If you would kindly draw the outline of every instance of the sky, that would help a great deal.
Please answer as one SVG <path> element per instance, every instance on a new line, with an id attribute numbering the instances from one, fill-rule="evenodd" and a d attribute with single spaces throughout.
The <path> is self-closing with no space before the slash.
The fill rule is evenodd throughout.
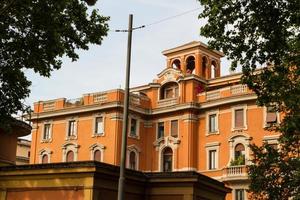
<path id="1" fill-rule="evenodd" d="M 147 84 L 153 80 L 166 66 L 166 58 L 162 55 L 161 51 L 171 48 L 193 41 L 200 41 L 206 43 L 209 41 L 200 35 L 200 27 L 204 25 L 206 21 L 197 17 L 203 9 L 197 0 L 98 0 L 95 7 L 99 9 L 101 15 L 110 16 L 109 26 L 111 30 L 128 28 L 128 18 L 129 14 L 133 14 L 133 27 L 137 27 L 143 25 L 147 27 L 133 31 L 130 87 Z M 102 91 L 119 88 L 124 88 L 127 44 L 127 33 L 117 33 L 110 30 L 100 46 L 90 45 L 89 51 L 84 51 L 78 50 L 79 58 L 76 62 L 72 62 L 68 58 L 63 58 L 63 64 L 61 69 L 53 71 L 50 78 L 42 77 L 27 69 L 26 74 L 32 83 L 30 96 L 26 99 L 25 103 L 32 106 L 35 101 L 62 98 L 72 99 L 82 97 L 83 94 Z M 229 61 L 224 58 L 221 63 L 222 75 L 229 74 Z M 148 26 L 147 25 L 169 17 L 175 16 L 198 8 L 198 10 L 155 24 Z"/>

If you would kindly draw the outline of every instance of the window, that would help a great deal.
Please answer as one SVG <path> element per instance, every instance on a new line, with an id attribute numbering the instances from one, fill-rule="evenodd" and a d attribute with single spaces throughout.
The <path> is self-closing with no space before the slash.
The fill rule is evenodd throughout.
<path id="1" fill-rule="evenodd" d="M 273 125 L 274 124 L 278 123 L 279 120 L 278 119 L 277 113 L 275 109 L 274 111 L 274 107 L 270 106 L 271 107 L 267 107 L 266 110 L 266 124 L 265 122 L 266 127 L 269 127 Z"/>
<path id="2" fill-rule="evenodd" d="M 136 153 L 133 151 L 131 151 L 129 155 L 129 168 L 133 170 L 136 170 L 137 169 L 136 164 L 137 163 L 136 160 Z"/>
<path id="3" fill-rule="evenodd" d="M 44 127 L 43 140 L 49 140 L 51 136 L 50 133 L 51 135 L 51 124 L 47 123 L 49 124 L 44 124 Z"/>
<path id="4" fill-rule="evenodd" d="M 234 151 L 234 161 L 231 162 L 232 167 L 233 166 L 240 165 L 245 165 L 245 146 L 242 144 L 240 143 L 236 145 Z"/>
<path id="5" fill-rule="evenodd" d="M 157 135 L 157 139 L 159 139 L 163 137 L 164 137 L 164 122 L 159 122 L 158 124 Z"/>
<path id="6" fill-rule="evenodd" d="M 90 153 L 90 159 L 95 161 L 102 162 L 103 162 L 103 161 L 105 146 L 101 144 L 97 143 L 94 144 L 93 144 L 89 147 Z"/>
<path id="7" fill-rule="evenodd" d="M 215 169 L 216 169 L 216 155 L 217 151 L 215 150 L 209 150 L 209 168 L 210 170 Z"/>
<path id="8" fill-rule="evenodd" d="M 41 149 L 43 150 L 39 151 L 39 163 L 50 163 L 51 161 L 51 157 L 52 151 L 50 151 L 50 150 L 46 148 L 47 149 Z"/>
<path id="9" fill-rule="evenodd" d="M 68 126 L 68 137 L 73 136 L 77 135 L 76 134 L 76 121 L 74 120 L 70 120 Z"/>
<path id="10" fill-rule="evenodd" d="M 95 150 L 94 153 L 94 160 L 100 162 L 101 162 L 101 151 L 99 150 Z"/>
<path id="11" fill-rule="evenodd" d="M 213 114 L 209 115 L 209 133 L 213 133 L 217 132 L 217 124 L 216 119 L 217 121 L 217 116 L 216 114 Z"/>
<path id="12" fill-rule="evenodd" d="M 74 152 L 72 151 L 68 151 L 66 157 L 66 162 L 70 162 L 74 161 Z"/>
<path id="13" fill-rule="evenodd" d="M 193 74 L 195 69 L 195 58 L 193 56 L 189 56 L 186 61 L 186 73 L 191 74 Z"/>
<path id="14" fill-rule="evenodd" d="M 237 128 L 243 128 L 244 126 L 244 109 L 236 109 L 234 112 L 235 117 L 234 118 L 234 127 Z"/>
<path id="15" fill-rule="evenodd" d="M 178 84 L 174 82 L 170 82 L 168 83 L 167 83 L 161 87 L 160 92 L 160 99 L 164 99 L 175 98 L 179 96 L 179 91 Z"/>
<path id="16" fill-rule="evenodd" d="M 210 142 L 205 144 L 206 152 L 206 167 L 209 171 L 210 170 L 218 169 L 219 149 L 221 144 L 220 142 Z"/>
<path id="17" fill-rule="evenodd" d="M 136 137 L 137 135 L 137 120 L 133 118 L 131 118 L 130 131 L 130 136 Z"/>
<path id="18" fill-rule="evenodd" d="M 45 153 L 42 157 L 42 164 L 48 163 L 49 161 L 47 153 L 46 155 Z"/>
<path id="19" fill-rule="evenodd" d="M 245 189 L 236 189 L 235 192 L 235 200 L 245 200 L 245 194 L 243 193 L 245 193 L 244 190 Z"/>
<path id="20" fill-rule="evenodd" d="M 172 120 L 171 123 L 171 136 L 176 137 L 178 137 L 178 120 Z"/>
<path id="21" fill-rule="evenodd" d="M 95 122 L 95 134 L 98 135 L 103 135 L 104 131 L 103 121 L 103 117 L 96 117 Z"/>
<path id="22" fill-rule="evenodd" d="M 172 162 L 173 152 L 171 148 L 170 147 L 166 147 L 163 151 L 163 171 L 166 172 L 171 172 L 172 170 Z"/>

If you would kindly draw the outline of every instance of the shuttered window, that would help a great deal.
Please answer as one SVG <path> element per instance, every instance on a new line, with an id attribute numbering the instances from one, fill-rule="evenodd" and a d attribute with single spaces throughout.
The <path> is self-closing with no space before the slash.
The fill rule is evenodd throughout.
<path id="1" fill-rule="evenodd" d="M 178 137 L 178 120 L 172 120 L 171 123 L 171 136 L 176 137 Z"/>
<path id="2" fill-rule="evenodd" d="M 131 121 L 130 136 L 137 136 L 137 120 L 132 118 Z"/>
<path id="3" fill-rule="evenodd" d="M 100 150 L 95 150 L 94 153 L 94 160 L 97 161 L 101 162 L 101 154 Z"/>
<path id="4" fill-rule="evenodd" d="M 68 151 L 66 158 L 67 163 L 68 162 L 70 162 L 74 161 L 74 152 L 72 151 Z"/>
<path id="5" fill-rule="evenodd" d="M 270 125 L 274 123 L 277 123 L 277 114 L 273 107 L 267 107 L 266 117 L 266 121 L 267 125 Z"/>
<path id="6" fill-rule="evenodd" d="M 101 135 L 104 133 L 103 121 L 103 117 L 96 117 L 95 124 L 95 133 Z"/>
<path id="7" fill-rule="evenodd" d="M 46 154 L 42 156 L 42 162 L 43 164 L 48 163 L 48 154 L 47 156 Z"/>
<path id="8" fill-rule="evenodd" d="M 240 128 L 244 127 L 244 109 L 236 109 L 235 112 L 235 128 Z"/>
<path id="9" fill-rule="evenodd" d="M 50 139 L 51 124 L 44 124 L 44 130 L 43 139 L 45 140 Z"/>

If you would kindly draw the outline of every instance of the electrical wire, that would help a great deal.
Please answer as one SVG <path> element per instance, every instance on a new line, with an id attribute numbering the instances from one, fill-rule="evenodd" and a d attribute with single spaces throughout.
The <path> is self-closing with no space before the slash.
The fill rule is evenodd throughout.
<path id="1" fill-rule="evenodd" d="M 199 7 L 198 8 L 186 11 L 182 13 L 172 16 L 160 19 L 160 20 L 155 21 L 151 23 L 145 24 L 144 25 L 133 28 L 132 27 L 132 31 L 135 30 L 140 29 L 151 26 L 167 21 L 175 18 L 180 17 L 182 16 L 198 10 L 202 8 Z M 115 32 L 128 32 L 128 30 L 126 29 L 113 29 L 115 30 L 110 30 L 108 31 Z"/>

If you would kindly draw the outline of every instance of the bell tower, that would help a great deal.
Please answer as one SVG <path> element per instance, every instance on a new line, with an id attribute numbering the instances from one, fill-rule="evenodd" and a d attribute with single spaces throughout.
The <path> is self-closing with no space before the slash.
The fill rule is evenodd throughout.
<path id="1" fill-rule="evenodd" d="M 201 42 L 194 41 L 171 49 L 166 50 L 162 52 L 167 58 L 167 68 L 174 68 L 182 71 L 184 75 L 194 74 L 204 79 L 210 79 L 220 77 L 220 70 L 221 72 L 220 65 L 220 60 L 224 55 L 223 53 L 215 50 L 208 49 L 208 46 Z"/>

